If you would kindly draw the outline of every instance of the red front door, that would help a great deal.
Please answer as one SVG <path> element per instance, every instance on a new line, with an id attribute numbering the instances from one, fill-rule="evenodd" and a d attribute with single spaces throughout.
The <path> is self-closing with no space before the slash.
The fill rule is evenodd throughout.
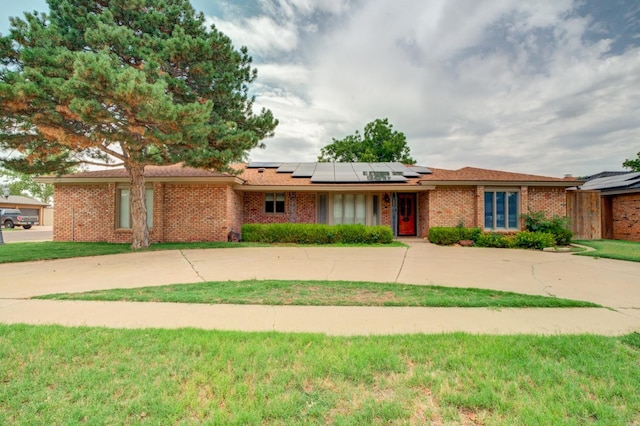
<path id="1" fill-rule="evenodd" d="M 416 193 L 398 193 L 398 210 L 397 208 L 398 232 L 399 236 L 416 236 Z"/>

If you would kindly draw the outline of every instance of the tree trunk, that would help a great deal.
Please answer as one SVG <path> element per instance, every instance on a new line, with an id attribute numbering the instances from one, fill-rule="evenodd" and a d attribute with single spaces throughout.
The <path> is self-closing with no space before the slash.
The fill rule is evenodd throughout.
<path id="1" fill-rule="evenodd" d="M 130 181 L 130 209 L 132 221 L 132 244 L 131 246 L 133 250 L 149 247 L 150 243 L 147 222 L 147 211 L 145 201 L 145 195 L 146 191 L 144 173 L 144 165 L 133 164 L 126 167 L 129 173 Z"/>

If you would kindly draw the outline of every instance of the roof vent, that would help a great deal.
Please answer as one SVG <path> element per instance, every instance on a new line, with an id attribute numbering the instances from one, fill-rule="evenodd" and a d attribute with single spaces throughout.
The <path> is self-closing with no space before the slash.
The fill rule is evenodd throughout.
<path id="1" fill-rule="evenodd" d="M 263 168 L 259 168 L 258 171 L 258 173 L 264 173 L 265 169 Z"/>
<path id="2" fill-rule="evenodd" d="M 573 174 L 566 174 L 565 173 L 564 178 L 572 178 L 573 176 Z"/>

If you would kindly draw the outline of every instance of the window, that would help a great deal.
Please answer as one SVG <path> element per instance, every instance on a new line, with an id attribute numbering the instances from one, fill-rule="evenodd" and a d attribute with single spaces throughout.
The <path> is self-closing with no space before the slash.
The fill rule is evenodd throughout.
<path id="1" fill-rule="evenodd" d="M 131 229 L 130 197 L 130 189 L 126 188 L 118 189 L 117 202 L 117 210 L 116 227 L 118 228 Z M 147 188 L 145 192 L 145 202 L 147 213 L 147 224 L 149 228 L 153 227 L 153 188 Z"/>
<path id="2" fill-rule="evenodd" d="M 518 192 L 512 191 L 485 191 L 484 196 L 484 227 L 487 229 L 519 229 L 518 212 L 519 199 Z"/>
<path id="3" fill-rule="evenodd" d="M 285 213 L 285 193 L 265 193 L 265 213 Z"/>
<path id="4" fill-rule="evenodd" d="M 332 224 L 354 224 L 379 225 L 380 221 L 380 216 L 379 203 L 380 197 L 376 194 L 354 193 L 334 194 L 320 193 L 317 198 L 317 223 Z"/>

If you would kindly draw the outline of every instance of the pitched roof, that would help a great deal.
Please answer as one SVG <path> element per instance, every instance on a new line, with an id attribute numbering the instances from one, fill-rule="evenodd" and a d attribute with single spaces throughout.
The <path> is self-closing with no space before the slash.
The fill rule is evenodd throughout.
<path id="1" fill-rule="evenodd" d="M 539 184 L 543 186 L 575 186 L 581 183 L 574 178 L 558 178 L 469 167 L 453 170 L 431 168 L 395 163 L 337 163 L 333 165 L 329 163 L 272 163 L 235 164 L 230 166 L 238 175 L 183 166 L 179 164 L 167 166 L 145 166 L 145 177 L 150 180 L 209 180 L 233 182 L 240 185 L 237 189 L 248 190 L 252 187 L 269 188 L 287 187 L 294 188 L 330 187 L 336 189 L 355 186 L 362 188 L 382 186 L 397 189 L 412 187 L 427 189 L 428 185 L 462 185 L 503 184 L 507 185 L 530 184 Z M 76 182 L 125 181 L 129 176 L 124 168 L 80 172 L 60 177 L 46 177 L 37 179 L 45 183 Z M 319 175 L 315 174 L 316 169 L 322 171 Z"/>
<path id="2" fill-rule="evenodd" d="M 457 170 L 451 170 L 431 168 L 432 174 L 423 176 L 422 181 L 466 181 L 473 182 L 477 181 L 494 182 L 502 182 L 506 181 L 513 182 L 566 182 L 576 184 L 576 179 L 572 177 L 568 177 L 558 178 L 545 176 L 517 173 L 503 171 L 469 167 L 465 167 Z"/>
<path id="3" fill-rule="evenodd" d="M 148 178 L 165 177 L 227 177 L 231 175 L 225 173 L 214 171 L 184 166 L 181 164 L 175 164 L 166 166 L 156 166 L 152 165 L 146 166 L 144 175 Z M 86 178 L 95 178 L 99 179 L 108 178 L 127 178 L 129 173 L 123 168 L 115 168 L 111 169 L 84 171 L 66 175 L 63 177 Z"/>
<path id="4" fill-rule="evenodd" d="M 627 190 L 640 189 L 640 172 L 627 172 L 627 173 L 593 179 L 583 184 L 579 189 L 586 190 L 599 190 L 604 192 L 618 190 Z"/>
<path id="5" fill-rule="evenodd" d="M 40 201 L 29 197 L 23 196 L 10 195 L 7 199 L 0 197 L 0 203 L 4 204 L 19 205 L 44 206 L 48 206 L 49 204 Z"/>

